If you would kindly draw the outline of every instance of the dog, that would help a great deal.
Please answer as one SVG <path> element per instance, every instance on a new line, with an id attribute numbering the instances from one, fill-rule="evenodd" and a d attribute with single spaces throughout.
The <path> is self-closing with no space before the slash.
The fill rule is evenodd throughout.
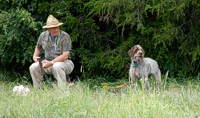
<path id="1" fill-rule="evenodd" d="M 154 77 L 156 80 L 156 90 L 158 90 L 161 83 L 161 73 L 158 65 L 156 61 L 150 58 L 144 58 L 145 52 L 143 48 L 139 45 L 135 45 L 128 51 L 128 54 L 131 58 L 131 62 L 129 71 L 129 75 L 131 79 L 131 82 L 133 90 L 136 90 L 136 86 L 137 78 L 138 80 L 139 78 L 142 83 L 143 87 L 145 87 L 145 89 L 148 93 L 150 90 L 150 84 L 149 80 L 151 76 L 155 76 Z"/>

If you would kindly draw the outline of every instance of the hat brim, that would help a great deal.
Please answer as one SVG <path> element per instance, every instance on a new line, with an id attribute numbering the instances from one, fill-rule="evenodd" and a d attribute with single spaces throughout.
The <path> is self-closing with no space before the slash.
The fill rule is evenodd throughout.
<path id="1" fill-rule="evenodd" d="M 64 23 L 60 23 L 56 25 L 46 25 L 41 28 L 52 28 L 57 27 L 62 25 Z"/>

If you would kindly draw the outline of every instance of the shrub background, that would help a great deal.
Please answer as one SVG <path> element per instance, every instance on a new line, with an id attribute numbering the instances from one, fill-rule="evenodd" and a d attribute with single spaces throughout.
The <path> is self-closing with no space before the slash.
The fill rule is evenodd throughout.
<path id="1" fill-rule="evenodd" d="M 108 76 L 117 79 L 124 78 L 128 78 L 128 71 L 130 63 L 130 59 L 127 54 L 127 52 L 134 44 L 139 44 L 146 50 L 146 56 L 153 58 L 158 61 L 163 75 L 168 69 L 171 77 L 185 77 L 198 76 L 200 68 L 200 34 L 199 30 L 200 24 L 200 1 L 196 0 L 178 0 L 174 1 L 168 0 L 158 0 L 154 1 L 150 0 L 70 0 L 51 1 L 45 0 L 34 0 L 30 1 L 26 0 L 1 0 L 0 5 L 0 69 L 16 72 L 26 76 L 29 76 L 28 68 L 32 62 L 32 56 L 39 34 L 43 31 L 42 26 L 46 23 L 46 19 L 50 13 L 55 16 L 59 21 L 65 24 L 60 28 L 69 33 L 73 43 L 73 48 L 71 57 L 75 65 L 75 69 L 71 75 L 73 79 L 78 77 L 87 78 L 91 78 L 99 76 Z M 82 69 L 82 73 L 80 72 L 80 68 Z"/>

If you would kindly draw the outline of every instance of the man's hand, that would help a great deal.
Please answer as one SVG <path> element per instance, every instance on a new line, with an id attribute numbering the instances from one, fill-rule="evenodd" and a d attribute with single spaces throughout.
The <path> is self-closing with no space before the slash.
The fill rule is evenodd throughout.
<path id="1" fill-rule="evenodd" d="M 39 55 L 40 55 L 42 51 L 43 50 L 36 47 L 34 52 L 33 57 L 34 62 L 35 62 L 39 61 L 36 59 L 40 58 Z"/>
<path id="2" fill-rule="evenodd" d="M 50 61 L 45 60 L 41 62 L 43 63 L 42 66 L 43 64 L 43 68 L 45 68 L 45 69 L 51 66 L 52 66 L 52 62 Z"/>
<path id="3" fill-rule="evenodd" d="M 34 63 L 35 62 L 37 62 L 40 57 L 38 56 L 33 56 Z"/>

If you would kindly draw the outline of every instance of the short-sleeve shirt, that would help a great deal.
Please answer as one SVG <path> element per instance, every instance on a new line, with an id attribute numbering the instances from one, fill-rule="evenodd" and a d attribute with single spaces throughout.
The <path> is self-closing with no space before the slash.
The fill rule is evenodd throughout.
<path id="1" fill-rule="evenodd" d="M 57 37 L 56 46 L 54 44 L 56 43 L 52 41 L 54 40 L 52 39 L 51 39 L 49 31 L 48 30 L 43 32 L 42 32 L 39 37 L 38 40 L 37 44 L 37 48 L 42 48 L 45 52 L 45 59 L 49 61 L 50 61 L 56 58 L 57 56 L 62 55 L 63 52 L 66 52 L 71 50 L 71 40 L 69 34 L 65 32 L 60 30 L 60 35 Z"/>

